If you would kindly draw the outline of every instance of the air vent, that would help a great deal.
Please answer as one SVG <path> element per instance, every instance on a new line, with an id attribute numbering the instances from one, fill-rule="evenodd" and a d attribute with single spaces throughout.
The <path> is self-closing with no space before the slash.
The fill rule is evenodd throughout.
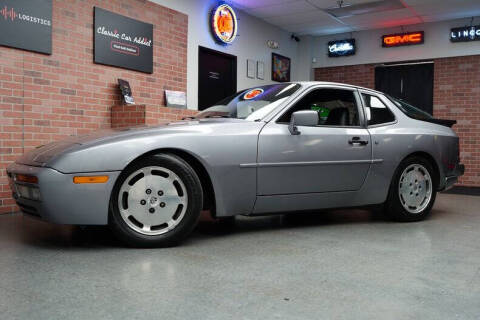
<path id="1" fill-rule="evenodd" d="M 340 3 L 339 7 L 333 8 L 325 9 L 325 12 L 337 18 L 342 18 L 360 15 L 379 12 L 403 9 L 405 8 L 401 1 L 397 0 L 386 0 L 382 1 L 378 1 L 360 4 L 352 5 L 344 4 Z"/>

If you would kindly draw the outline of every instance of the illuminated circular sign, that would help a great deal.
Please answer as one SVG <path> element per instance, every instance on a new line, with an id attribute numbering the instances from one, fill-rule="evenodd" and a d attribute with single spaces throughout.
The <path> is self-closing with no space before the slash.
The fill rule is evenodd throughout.
<path id="1" fill-rule="evenodd" d="M 212 31 L 216 39 L 220 42 L 224 44 L 231 44 L 235 40 L 237 33 L 237 28 L 238 28 L 236 15 L 232 7 L 226 4 L 221 4 L 212 11 Z"/>
<path id="2" fill-rule="evenodd" d="M 244 100 L 249 100 L 253 99 L 264 92 L 264 90 L 260 88 L 256 88 L 249 91 L 243 96 Z"/>

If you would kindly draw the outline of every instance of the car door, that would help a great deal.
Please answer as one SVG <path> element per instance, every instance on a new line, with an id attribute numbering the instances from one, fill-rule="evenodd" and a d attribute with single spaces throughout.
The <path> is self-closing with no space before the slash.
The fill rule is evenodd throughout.
<path id="1" fill-rule="evenodd" d="M 349 87 L 330 87 L 323 86 L 311 88 L 264 127 L 259 136 L 257 174 L 257 194 L 261 196 L 266 195 L 279 195 L 347 191 L 352 191 L 360 189 L 370 168 L 371 160 L 371 141 L 369 133 L 365 127 L 364 116 L 357 90 Z M 301 110 L 316 110 L 319 115 L 319 123 L 315 126 L 299 126 L 300 135 L 292 135 L 287 127 L 292 113 Z"/>

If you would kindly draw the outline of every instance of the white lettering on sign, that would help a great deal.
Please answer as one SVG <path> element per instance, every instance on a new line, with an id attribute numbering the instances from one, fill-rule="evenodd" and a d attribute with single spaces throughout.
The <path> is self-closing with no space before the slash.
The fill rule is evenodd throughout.
<path id="1" fill-rule="evenodd" d="M 142 37 L 135 37 L 133 41 L 135 43 L 144 45 L 150 47 L 152 41 L 147 39 L 148 38 Z"/>
<path id="2" fill-rule="evenodd" d="M 355 39 L 343 39 L 345 40 L 340 40 L 332 41 L 328 42 L 328 56 L 331 57 L 338 57 L 354 55 L 356 51 Z"/>
<path id="3" fill-rule="evenodd" d="M 98 27 L 97 29 L 97 33 L 107 36 L 112 37 L 118 39 L 119 39 L 120 35 L 120 34 L 117 33 L 119 32 L 107 30 L 105 27 Z"/>
<path id="4" fill-rule="evenodd" d="M 336 43 L 329 46 L 329 51 L 333 53 L 337 52 L 341 52 L 350 51 L 354 49 L 353 45 L 349 43 L 345 42 L 346 43 Z"/>
<path id="5" fill-rule="evenodd" d="M 51 26 L 51 21 L 46 19 L 39 18 L 27 15 L 20 13 L 18 16 L 19 19 L 25 21 L 36 23 L 48 26 Z"/>
<path id="6" fill-rule="evenodd" d="M 465 27 L 455 28 L 451 29 L 450 38 L 451 42 L 461 42 L 472 41 L 476 41 L 480 40 L 480 26 L 472 26 L 470 27 Z"/>
<path id="7" fill-rule="evenodd" d="M 133 37 L 124 33 L 120 34 L 117 30 L 109 30 L 105 27 L 103 26 L 97 28 L 97 33 L 106 36 L 138 44 L 149 47 L 153 46 L 152 45 L 152 40 L 145 37 Z"/>

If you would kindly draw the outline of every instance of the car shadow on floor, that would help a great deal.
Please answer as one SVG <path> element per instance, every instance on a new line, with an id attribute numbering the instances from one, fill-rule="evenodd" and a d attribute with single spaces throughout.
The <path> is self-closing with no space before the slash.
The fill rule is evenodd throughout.
<path id="1" fill-rule="evenodd" d="M 221 221 L 214 221 L 210 223 L 199 223 L 193 235 L 225 236 L 234 233 L 263 232 L 281 229 L 292 228 L 290 229 L 321 227 L 319 226 L 347 224 L 385 222 L 389 222 L 381 213 L 374 210 L 347 209 L 343 210 L 327 210 L 303 212 L 275 215 L 271 215 L 251 217 L 238 216 L 232 221 L 225 223 Z"/>
<path id="2" fill-rule="evenodd" d="M 197 241 L 221 239 L 240 234 L 263 232 L 274 232 L 278 230 L 308 228 L 318 228 L 335 225 L 372 224 L 388 224 L 393 223 L 381 213 L 375 210 L 349 209 L 342 210 L 327 210 L 255 217 L 245 217 L 241 216 L 225 221 L 202 218 L 194 231 L 182 245 L 194 245 Z M 85 227 L 73 226 L 59 226 L 19 216 L 21 220 L 19 229 L 17 234 L 22 242 L 28 245 L 49 249 L 88 250 L 92 249 L 127 248 L 122 242 L 118 241 L 107 226 L 89 226 Z M 441 210 L 433 210 L 430 219 L 440 219 L 446 213 Z"/>
<path id="3" fill-rule="evenodd" d="M 79 250 L 124 247 L 122 243 L 118 241 L 107 226 L 89 226 L 85 227 L 75 226 L 71 226 L 51 225 L 45 222 L 35 221 L 37 225 L 34 231 L 27 227 L 24 232 L 19 235 L 22 242 L 28 245 L 45 249 L 58 250 L 56 249 Z"/>

